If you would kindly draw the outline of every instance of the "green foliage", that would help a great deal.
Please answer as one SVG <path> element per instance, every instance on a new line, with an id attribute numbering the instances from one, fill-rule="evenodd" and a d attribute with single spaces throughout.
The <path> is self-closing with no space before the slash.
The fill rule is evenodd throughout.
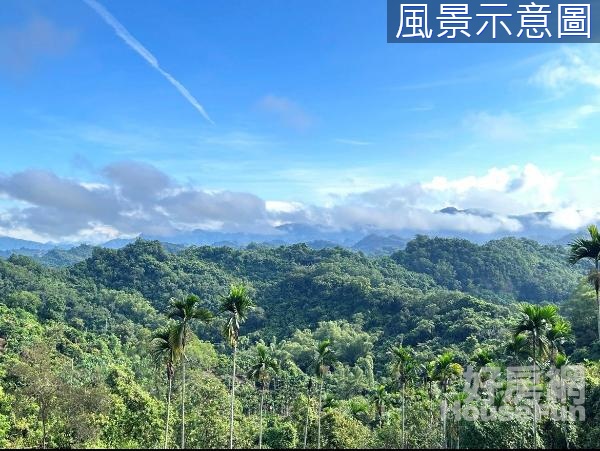
<path id="1" fill-rule="evenodd" d="M 257 447 L 263 406 L 263 447 L 303 447 L 305 429 L 308 447 L 316 447 L 320 418 L 322 447 L 441 447 L 444 442 L 440 405 L 445 400 L 460 399 L 463 367 L 526 363 L 536 343 L 536 357 L 541 365 L 577 363 L 587 359 L 586 422 L 578 423 L 539 422 L 539 435 L 543 446 L 591 446 L 598 443 L 600 406 L 600 345 L 594 337 L 594 289 L 585 283 L 583 265 L 569 266 L 565 249 L 517 239 L 497 240 L 481 247 L 464 241 L 418 238 L 392 257 L 369 257 L 339 248 L 314 250 L 304 245 L 282 247 L 250 246 L 246 249 L 194 247 L 171 253 L 159 243 L 139 240 L 119 250 L 94 249 L 89 258 L 62 269 L 45 267 L 28 257 L 14 256 L 0 263 L 0 447 L 41 447 L 45 441 L 51 447 L 163 447 L 167 403 L 165 370 L 171 377 L 173 392 L 167 441 L 170 447 L 180 444 L 182 371 L 179 366 L 185 357 L 185 435 L 188 448 L 220 448 L 229 446 L 229 415 L 232 360 L 226 345 L 236 345 L 238 372 L 235 377 L 234 444 L 238 447 Z M 530 446 L 532 421 L 456 423 L 448 419 L 447 435 L 449 446 L 471 447 Z M 536 304 L 520 308 L 516 300 L 529 299 Z"/>
<path id="2" fill-rule="evenodd" d="M 532 240 L 511 238 L 491 241 L 481 246 L 462 239 L 429 238 L 425 236 L 420 236 L 408 243 L 406 249 L 398 252 L 391 257 L 408 269 L 431 275 L 437 283 L 447 288 L 459 290 L 490 299 L 497 299 L 503 301 L 524 300 L 537 302 L 544 301 L 556 302 L 566 298 L 581 276 L 581 268 L 570 268 L 567 261 L 567 252 L 563 247 L 541 245 Z"/>
<path id="3" fill-rule="evenodd" d="M 135 381 L 134 376 L 129 370 L 116 366 L 110 369 L 107 382 L 111 400 L 111 410 L 103 430 L 104 439 L 109 447 L 136 448 L 142 448 L 146 447 L 157 448 L 160 444 L 163 420 L 163 406 L 149 394 Z"/>
<path id="4" fill-rule="evenodd" d="M 328 409 L 325 413 L 322 420 L 322 444 L 323 448 L 340 449 L 358 449 L 368 447 L 370 439 L 370 429 L 354 418 L 346 413 L 337 409 Z"/>
<path id="5" fill-rule="evenodd" d="M 223 313 L 227 313 L 228 317 L 224 329 L 224 335 L 231 346 L 233 347 L 237 346 L 241 324 L 247 319 L 249 312 L 256 306 L 250 297 L 246 286 L 239 284 L 237 285 L 232 285 L 228 294 L 221 299 L 220 310 Z"/>
<path id="6" fill-rule="evenodd" d="M 264 444 L 273 449 L 292 449 L 297 447 L 298 443 L 298 434 L 296 428 L 293 423 L 283 420 L 271 419 L 265 428 L 263 440 Z"/>
<path id="7" fill-rule="evenodd" d="M 226 386 L 215 376 L 191 369 L 188 375 L 188 383 L 187 390 L 190 408 L 186 414 L 187 418 L 187 445 L 192 448 L 226 448 L 228 444 L 228 391 Z"/>

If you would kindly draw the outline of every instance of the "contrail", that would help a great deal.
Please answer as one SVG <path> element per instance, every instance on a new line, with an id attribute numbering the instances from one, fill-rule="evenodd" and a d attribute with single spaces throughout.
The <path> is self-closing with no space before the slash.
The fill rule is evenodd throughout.
<path id="1" fill-rule="evenodd" d="M 169 81 L 192 106 L 197 109 L 204 118 L 211 123 L 215 124 L 208 115 L 203 107 L 185 87 L 169 73 L 161 68 L 155 56 L 148 50 L 134 37 L 126 29 L 106 8 L 95 0 L 84 0 L 84 2 L 94 10 L 106 23 L 112 27 L 120 38 L 143 58 L 165 78 Z"/>

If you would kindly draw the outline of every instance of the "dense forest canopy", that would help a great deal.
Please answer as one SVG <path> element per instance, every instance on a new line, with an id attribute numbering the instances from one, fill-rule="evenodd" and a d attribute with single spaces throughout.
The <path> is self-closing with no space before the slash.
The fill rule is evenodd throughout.
<path id="1" fill-rule="evenodd" d="M 139 240 L 120 249 L 79 247 L 74 254 L 55 252 L 45 259 L 14 255 L 0 262 L 0 446 L 10 447 L 180 447 L 228 447 L 288 447 L 510 447 L 547 446 L 591 447 L 600 443 L 600 345 L 596 332 L 595 288 L 586 281 L 587 264 L 569 262 L 569 248 L 541 245 L 531 240 L 508 238 L 477 245 L 464 240 L 417 237 L 391 256 L 371 256 L 338 247 L 315 250 L 303 244 L 275 247 L 254 244 L 241 249 L 210 247 L 165 248 L 160 242 Z M 439 406 L 461 398 L 462 374 L 470 366 L 504 368 L 533 360 L 543 368 L 567 362 L 586 366 L 586 420 L 559 422 L 538 417 L 533 430 L 530 417 L 501 422 L 449 421 Z M 528 328 L 521 329 L 526 318 L 538 318 L 535 340 L 531 341 Z M 235 397 L 229 390 L 235 380 Z"/>

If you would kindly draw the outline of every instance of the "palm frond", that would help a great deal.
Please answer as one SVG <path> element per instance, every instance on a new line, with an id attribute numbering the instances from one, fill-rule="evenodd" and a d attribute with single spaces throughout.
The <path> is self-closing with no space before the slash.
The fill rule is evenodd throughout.
<path id="1" fill-rule="evenodd" d="M 169 313 L 169 317 L 184 322 L 188 322 L 194 319 L 207 323 L 213 319 L 212 313 L 208 310 L 204 308 L 198 307 L 200 300 L 196 295 L 190 295 L 183 299 L 171 299 L 170 306 L 171 304 L 171 312 Z"/>
<path id="2" fill-rule="evenodd" d="M 156 364 L 175 363 L 179 360 L 182 354 L 180 336 L 181 332 L 180 327 L 177 323 L 172 326 L 158 330 L 153 335 L 151 343 L 151 354 Z"/>
<path id="3" fill-rule="evenodd" d="M 198 320 L 205 323 L 208 323 L 214 319 L 214 314 L 207 309 L 203 308 L 195 308 L 192 313 L 190 317 L 191 318 Z"/>
<path id="4" fill-rule="evenodd" d="M 334 354 L 331 348 L 331 342 L 328 338 L 318 343 L 316 350 L 314 359 L 311 366 L 317 376 L 321 378 L 329 371 L 329 366 L 333 363 L 334 359 Z"/>
<path id="5" fill-rule="evenodd" d="M 590 225 L 588 228 L 590 238 L 575 238 L 569 245 L 570 250 L 568 259 L 569 263 L 574 264 L 578 263 L 580 260 L 585 259 L 598 260 L 600 257 L 600 233 L 596 225 Z"/>
<path id="6" fill-rule="evenodd" d="M 559 369 L 568 364 L 569 364 L 569 360 L 567 356 L 563 353 L 559 353 L 555 356 L 554 361 L 554 365 Z"/>
<path id="7" fill-rule="evenodd" d="M 263 343 L 259 343 L 256 348 L 256 355 L 253 363 L 248 373 L 248 377 L 258 382 L 262 382 L 264 384 L 274 375 L 278 373 L 280 368 L 278 363 L 269 348 L 267 348 Z"/>
<path id="8" fill-rule="evenodd" d="M 240 324 L 246 320 L 249 313 L 255 306 L 254 302 L 250 297 L 246 286 L 241 284 L 235 284 L 230 287 L 229 293 L 221 298 L 219 311 L 223 313 L 227 313 L 228 317 L 223 328 L 223 334 L 232 347 L 236 346 L 239 335 Z"/>

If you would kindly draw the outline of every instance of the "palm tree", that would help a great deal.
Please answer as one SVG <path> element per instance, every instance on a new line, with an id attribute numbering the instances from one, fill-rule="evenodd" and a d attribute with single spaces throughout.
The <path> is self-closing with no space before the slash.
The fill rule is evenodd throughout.
<path id="1" fill-rule="evenodd" d="M 315 359 L 313 364 L 315 369 L 316 375 L 319 380 L 319 401 L 318 424 L 318 430 L 317 449 L 320 449 L 321 445 L 321 427 L 322 405 L 322 398 L 324 378 L 329 371 L 333 358 L 333 352 L 331 348 L 331 343 L 329 339 L 325 339 L 319 343 L 317 347 Z"/>
<path id="2" fill-rule="evenodd" d="M 527 304 L 520 306 L 523 317 L 514 329 L 514 337 L 520 336 L 524 336 L 531 347 L 533 360 L 533 376 L 534 392 L 536 385 L 536 366 L 539 359 L 548 355 L 550 348 L 550 343 L 548 337 L 548 333 L 559 320 L 558 309 L 552 305 L 542 306 Z M 533 446 L 537 448 L 537 423 L 535 399 L 534 398 L 533 413 L 533 438 L 534 442 Z"/>
<path id="3" fill-rule="evenodd" d="M 564 344 L 571 340 L 572 335 L 571 324 L 563 318 L 559 316 L 556 321 L 547 332 L 548 341 L 551 348 L 551 356 L 553 360 L 564 350 L 563 348 Z"/>
<path id="4" fill-rule="evenodd" d="M 485 367 L 493 361 L 493 356 L 489 349 L 478 349 L 473 356 L 472 359 L 478 369 Z"/>
<path id="5" fill-rule="evenodd" d="M 348 408 L 352 416 L 358 420 L 364 423 L 368 417 L 370 412 L 370 407 L 367 401 L 363 398 L 354 398 L 349 400 Z"/>
<path id="6" fill-rule="evenodd" d="M 226 338 L 233 350 L 233 365 L 231 385 L 230 414 L 230 449 L 233 449 L 234 406 L 235 396 L 236 362 L 237 349 L 239 337 L 240 326 L 246 319 L 249 313 L 255 305 L 248 293 L 246 286 L 239 284 L 230 286 L 230 290 L 227 296 L 222 297 L 221 301 L 220 310 L 228 315 L 223 331 Z"/>
<path id="7" fill-rule="evenodd" d="M 179 300 L 171 299 L 171 306 L 172 310 L 169 316 L 179 321 L 176 334 L 177 338 L 177 343 L 180 349 L 181 357 L 182 380 L 181 393 L 181 448 L 185 449 L 185 405 L 186 371 L 186 358 L 185 349 L 189 338 L 191 321 L 196 320 L 207 323 L 213 318 L 212 313 L 206 309 L 198 307 L 200 300 L 197 296 L 190 295 L 183 299 Z"/>
<path id="8" fill-rule="evenodd" d="M 557 370 L 558 370 L 556 374 L 558 378 L 559 386 L 562 390 L 563 383 L 561 371 L 560 371 L 563 366 L 570 364 L 569 359 L 564 353 L 559 352 L 553 357 L 553 362 Z M 568 435 L 566 429 L 566 422 L 563 418 L 562 425 L 562 430 L 566 448 L 569 449 L 569 444 Z"/>
<path id="9" fill-rule="evenodd" d="M 514 361 L 519 365 L 522 361 L 527 352 L 527 337 L 524 333 L 520 333 L 513 336 L 511 342 L 507 345 L 506 350 L 507 353 L 514 358 Z"/>
<path id="10" fill-rule="evenodd" d="M 413 357 L 409 350 L 401 345 L 391 348 L 392 360 L 392 374 L 398 382 L 401 390 L 402 404 L 402 433 L 401 442 L 403 447 L 406 447 L 405 438 L 405 388 L 408 378 L 415 370 L 415 365 Z"/>
<path id="11" fill-rule="evenodd" d="M 589 273 L 588 280 L 594 287 L 596 295 L 597 311 L 597 326 L 598 338 L 600 341 L 600 233 L 596 225 L 591 225 L 587 228 L 591 239 L 581 238 L 575 239 L 570 245 L 569 263 L 575 264 L 584 259 L 593 261 L 594 269 Z"/>
<path id="12" fill-rule="evenodd" d="M 152 342 L 152 354 L 156 363 L 162 365 L 166 365 L 166 372 L 168 384 L 167 405 L 167 412 L 165 430 L 164 449 L 168 449 L 168 442 L 170 418 L 170 413 L 172 389 L 172 384 L 174 376 L 174 368 L 176 364 L 181 356 L 181 350 L 178 339 L 179 328 L 176 326 L 157 331 L 153 336 Z"/>
<path id="13" fill-rule="evenodd" d="M 263 344 L 258 344 L 256 350 L 256 359 L 249 372 L 248 376 L 261 385 L 260 410 L 259 448 L 262 449 L 263 417 L 263 409 L 265 392 L 268 385 L 273 374 L 277 373 L 279 369 L 279 365 L 276 359 L 272 356 L 267 347 Z"/>
<path id="14" fill-rule="evenodd" d="M 439 383 L 443 399 L 443 426 L 444 448 L 447 448 L 447 403 L 446 394 L 449 386 L 453 379 L 461 375 L 463 372 L 462 366 L 454 361 L 454 355 L 450 352 L 446 352 L 438 357 L 434 362 L 433 369 L 433 378 Z"/>
<path id="15" fill-rule="evenodd" d="M 307 400 L 306 415 L 304 431 L 304 439 L 303 444 L 304 442 L 303 448 L 306 449 L 307 445 L 307 441 L 309 421 L 311 404 L 312 399 L 311 394 L 313 387 L 313 378 L 309 376 L 307 387 Z"/>
<path id="16" fill-rule="evenodd" d="M 390 397 L 386 390 L 386 385 L 380 384 L 372 395 L 371 399 L 373 403 L 377 414 L 380 429 L 383 425 L 383 421 L 386 409 L 390 402 Z"/>
<path id="17" fill-rule="evenodd" d="M 462 391 L 454 394 L 454 399 L 455 405 L 456 403 L 461 410 L 469 396 L 468 392 Z M 461 418 L 455 418 L 454 423 L 455 423 L 456 441 L 456 449 L 460 449 L 461 435 Z"/>
<path id="18" fill-rule="evenodd" d="M 426 388 L 428 400 L 429 420 L 429 426 L 431 429 L 433 422 L 433 385 L 434 379 L 435 361 L 431 361 L 426 364 L 419 365 L 419 370 L 423 385 Z"/>

